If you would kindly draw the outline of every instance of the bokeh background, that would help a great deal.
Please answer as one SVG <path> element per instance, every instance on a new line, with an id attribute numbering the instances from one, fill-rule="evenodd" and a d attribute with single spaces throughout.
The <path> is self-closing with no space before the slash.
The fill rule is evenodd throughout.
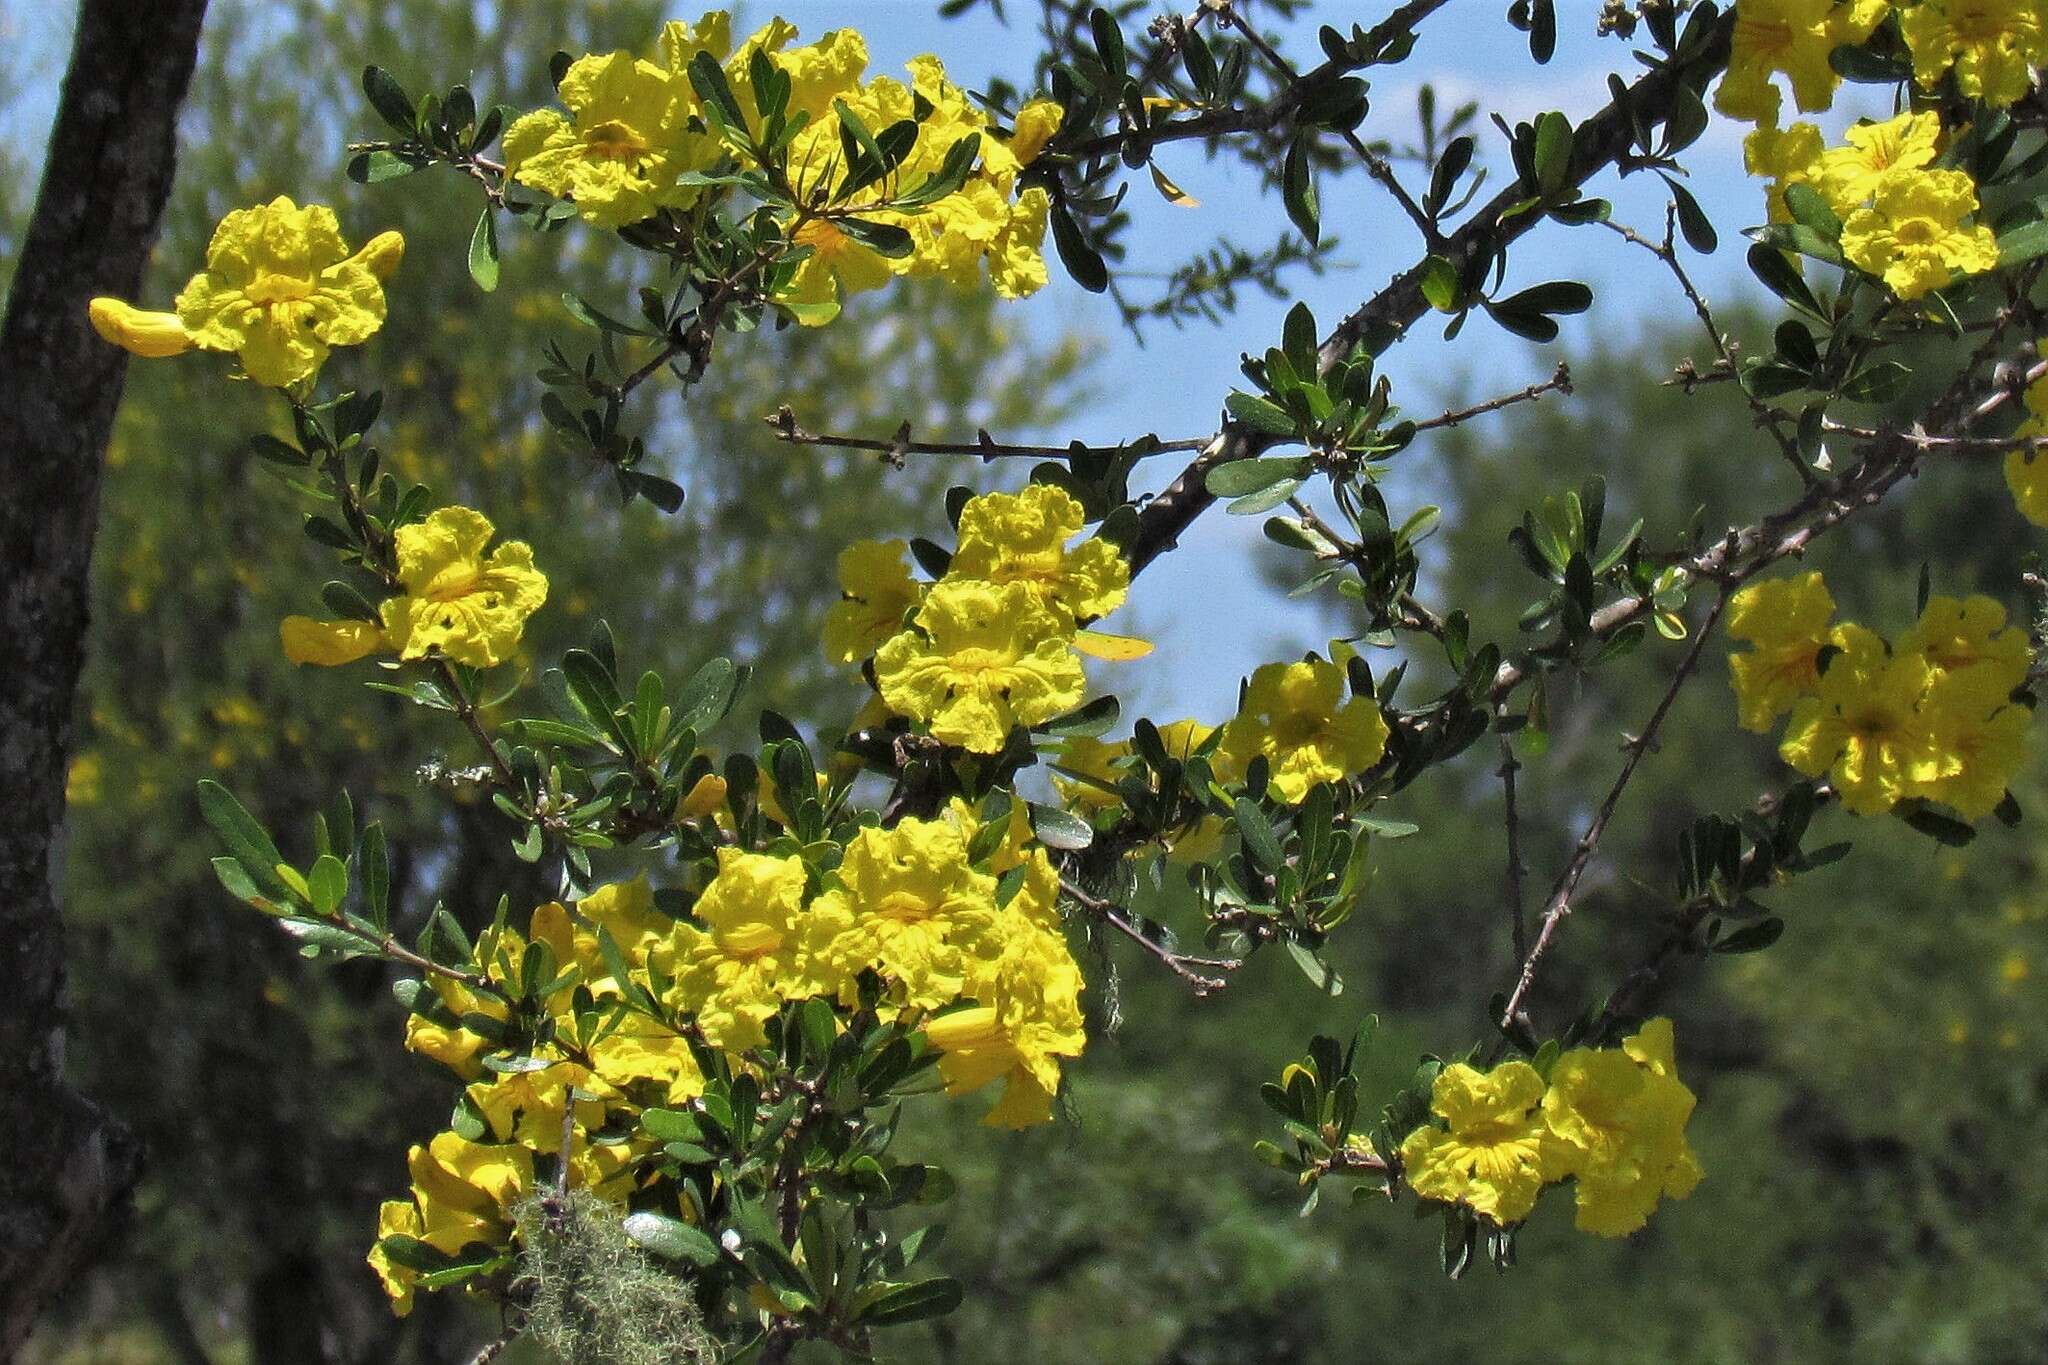
<path id="1" fill-rule="evenodd" d="M 1501 903 L 1500 809 L 1489 745 L 1399 798 L 1421 836 L 1383 844 L 1368 901 L 1331 946 L 1345 991 L 1318 997 L 1283 957 L 1256 960 L 1225 993 L 1200 1001 L 1119 948 L 1090 965 L 1096 1032 L 1063 1123 L 1018 1136 L 977 1128 L 974 1105 L 933 1107 L 906 1136 L 961 1177 L 941 1262 L 970 1286 L 962 1313 L 887 1341 L 891 1359 L 940 1362 L 1647 1361 L 2019 1361 L 2047 1359 L 2048 909 L 2036 819 L 1948 850 L 1892 821 L 1821 817 L 1857 855 L 1768 899 L 1790 927 L 1769 953 L 1684 965 L 1670 990 L 1707 1182 L 1626 1244 L 1573 1233 L 1564 1200 L 1538 1211 L 1512 1271 L 1442 1279 L 1433 1219 L 1332 1197 L 1303 1219 L 1299 1192 L 1248 1152 L 1273 1127 L 1255 1092 L 1317 1033 L 1382 1016 L 1375 1074 L 1391 1088 L 1423 1051 L 1465 1048 L 1511 966 Z M 293 532 L 295 495 L 239 447 L 276 412 L 201 362 L 134 365 L 105 483 L 66 873 L 78 1076 L 146 1138 L 150 1171 L 118 1251 L 31 1345 L 31 1361 L 282 1365 L 461 1360 L 495 1329 L 460 1298 L 430 1299 L 395 1323 L 362 1262 L 379 1200 L 403 1184 L 402 1149 L 442 1126 L 451 1094 L 435 1066 L 400 1051 L 401 1015 L 376 967 L 315 968 L 215 886 L 192 783 L 215 776 L 279 829 L 298 829 L 338 785 L 392 827 L 414 913 L 442 898 L 463 917 L 546 896 L 490 811 L 435 789 L 421 765 L 468 762 L 461 735 L 347 672 L 293 671 L 276 650 L 275 621 L 316 603 L 324 555 Z M 176 291 L 224 210 L 278 194 L 336 203 L 354 240 L 395 225 L 410 243 L 385 332 L 329 370 L 387 388 L 384 446 L 395 466 L 534 542 L 554 591 L 528 638 L 538 660 L 609 620 L 629 661 L 681 672 L 725 651 L 757 666 L 747 702 L 832 727 L 858 698 L 815 647 L 838 548 L 858 536 L 931 531 L 943 487 L 1018 473 L 937 459 L 892 472 L 872 459 L 776 446 L 759 419 L 786 401 L 813 430 L 1109 439 L 1210 432 L 1243 350 L 1267 345 L 1295 297 L 1330 321 L 1409 262 L 1413 244 L 1360 178 L 1324 186 L 1331 268 L 1240 295 L 1223 321 L 1126 327 L 1115 306 L 1060 279 L 1023 305 L 897 288 L 822 333 L 741 338 L 686 401 L 671 391 L 634 413 L 689 500 L 676 516 L 633 505 L 547 438 L 532 374 L 550 337 L 582 345 L 559 296 L 628 297 L 641 263 L 589 232 L 508 237 L 502 289 L 480 295 L 460 264 L 476 204 L 452 175 L 360 189 L 341 177 L 341 143 L 371 128 L 354 80 L 365 61 L 389 66 L 414 91 L 467 78 L 485 99 L 541 104 L 549 53 L 646 46 L 666 12 L 652 0 L 214 0 L 150 298 Z M 1789 493 L 1725 389 L 1688 396 L 1662 382 L 1703 340 L 1682 301 L 1609 233 L 1549 227 L 1516 255 L 1515 283 L 1570 274 L 1594 284 L 1595 310 L 1540 347 L 1476 321 L 1451 347 L 1425 321 L 1385 366 L 1415 416 L 1532 383 L 1569 358 L 1578 393 L 1423 440 L 1395 461 L 1389 502 L 1446 509 L 1427 556 L 1431 596 L 1471 608 L 1476 636 L 1510 642 L 1533 587 L 1504 544 L 1522 509 L 1596 469 L 1609 481 L 1609 525 L 1645 517 L 1652 542 L 1755 515 Z M 1160 641 L 1153 659 L 1095 680 L 1156 719 L 1227 717 L 1243 673 L 1355 629 L 1335 599 L 1289 599 L 1303 567 L 1218 511 L 1140 583 L 1121 625 Z M 1782 780 L 1767 741 L 1741 734 L 1718 667 L 1688 691 L 1598 863 L 1536 1005 L 1554 1020 L 1603 990 L 1656 939 L 1679 831 Z M 2014 563 L 2041 538 L 2016 517 L 1992 463 L 1954 460 L 1814 555 L 1849 614 L 1890 632 L 1908 624 L 1923 560 L 1938 592 L 1987 591 L 2020 608 Z M 1368 135 L 1411 140 L 1420 88 L 1516 116 L 1593 108 L 1626 48 L 1592 38 L 1593 4 L 1566 0 L 1558 60 L 1538 69 L 1496 4 L 1467 0 L 1428 27 L 1414 60 L 1376 81 Z M 1552 741 L 1522 780 L 1532 885 L 1557 869 L 1673 649 L 1551 693 Z M 929 4 L 782 2 L 806 34 L 857 23 L 882 70 L 929 49 L 965 84 L 1027 76 L 1037 40 L 1023 0 L 942 21 Z M 0 272 L 19 245 L 69 35 L 64 4 L 0 0 Z M 1255 168 L 1180 146 L 1167 168 L 1202 207 L 1180 210 L 1133 189 L 1132 292 L 1218 237 L 1252 248 L 1282 217 Z M 1693 149 L 1694 187 L 1724 239 L 1696 273 L 1739 335 L 1762 335 L 1736 232 L 1762 215 L 1731 130 Z M 1664 195 L 1634 182 L 1599 187 L 1637 227 L 1660 228 Z M 1314 22 L 1372 22 L 1382 7 L 1327 4 L 1291 29 L 1290 51 L 1312 54 Z M 2029 816 L 2048 811 L 2037 761 L 2016 789 Z"/>

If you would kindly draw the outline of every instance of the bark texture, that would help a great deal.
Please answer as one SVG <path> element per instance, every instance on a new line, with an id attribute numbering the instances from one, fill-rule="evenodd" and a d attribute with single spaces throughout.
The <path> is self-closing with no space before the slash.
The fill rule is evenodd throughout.
<path id="1" fill-rule="evenodd" d="M 74 702 L 89 620 L 88 573 L 96 523 L 101 466 L 125 374 L 126 355 L 97 338 L 87 319 L 88 300 L 98 294 L 136 296 L 173 176 L 175 123 L 194 65 L 205 0 L 84 0 L 43 175 L 0 330 L 0 630 L 10 662 L 0 699 L 0 1017 L 0 1362 L 12 1358 L 46 1304 L 76 1278 L 114 1228 L 140 1164 L 136 1144 L 120 1126 L 64 1082 L 63 935 L 55 884 Z"/>

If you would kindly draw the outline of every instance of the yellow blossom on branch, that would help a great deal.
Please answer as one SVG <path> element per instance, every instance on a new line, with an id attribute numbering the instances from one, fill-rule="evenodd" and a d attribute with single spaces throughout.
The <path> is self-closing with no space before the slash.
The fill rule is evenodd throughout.
<path id="1" fill-rule="evenodd" d="M 1254 670 L 1238 715 L 1227 724 L 1215 758 L 1218 771 L 1236 777 L 1243 776 L 1253 758 L 1264 756 L 1270 764 L 1271 784 L 1286 803 L 1299 803 L 1315 785 L 1343 781 L 1370 769 L 1382 756 L 1390 732 L 1374 697 L 1357 695 L 1345 701 L 1345 670 L 1339 663 L 1311 660 L 1292 664 L 1271 663 Z"/>
<path id="2" fill-rule="evenodd" d="M 313 377 L 333 347 L 360 344 L 381 328 L 387 311 L 382 283 L 396 268 L 403 254 L 403 238 L 396 232 L 382 233 L 351 255 L 332 209 L 316 205 L 300 206 L 281 195 L 266 205 L 230 212 L 216 228 L 208 247 L 206 269 L 191 279 L 177 298 L 175 314 L 143 312 L 119 300 L 99 297 L 90 304 L 90 317 L 102 337 L 139 355 L 162 358 L 192 348 L 237 354 L 250 378 L 269 387 L 289 388 Z"/>
<path id="3" fill-rule="evenodd" d="M 1703 1174 L 1684 1132 L 1696 1098 L 1677 1078 L 1670 1020 L 1652 1020 L 1618 1049 L 1574 1048 L 1563 1053 L 1554 1065 L 1543 1102 L 1545 1122 L 1563 1147 L 1562 1167 L 1576 1180 L 1577 1227 L 1607 1237 L 1626 1236 L 1643 1226 L 1661 1198 L 1686 1198 Z"/>
<path id="4" fill-rule="evenodd" d="M 818 898 L 817 908 L 845 926 L 826 951 L 833 973 L 847 981 L 841 992 L 844 1003 L 855 1004 L 853 978 L 865 968 L 880 972 L 900 1005 L 935 1010 L 957 999 L 969 974 L 968 959 L 996 916 L 995 877 L 969 866 L 965 836 L 950 820 L 904 818 L 892 829 L 863 829 L 847 846 L 838 873 L 839 887 Z"/>
<path id="5" fill-rule="evenodd" d="M 1773 180 L 1766 196 L 1769 222 L 1787 222 L 1792 218 L 1785 201 L 1785 191 L 1790 185 L 1815 183 L 1820 177 L 1825 148 L 1817 125 L 1802 121 L 1782 130 L 1770 127 L 1759 127 L 1746 136 L 1743 143 L 1745 168 L 1750 175 Z"/>
<path id="6" fill-rule="evenodd" d="M 800 859 L 719 848 L 718 870 L 693 910 L 702 927 L 678 923 L 667 942 L 655 948 L 650 958 L 675 981 L 669 1003 L 693 1015 L 707 1043 L 734 1053 L 766 1044 L 765 1023 L 785 1001 L 836 993 L 839 984 L 826 952 L 847 923 L 832 905 L 804 908 L 807 874 Z"/>
<path id="7" fill-rule="evenodd" d="M 457 506 L 438 509 L 423 522 L 401 527 L 396 534 L 397 573 L 404 593 L 383 603 L 381 613 L 389 646 L 405 660 L 437 654 L 468 666 L 491 667 L 510 658 L 521 637 L 525 621 L 546 601 L 548 581 L 534 566 L 531 549 L 523 542 L 506 542 L 484 554 L 495 532 L 491 522 L 474 509 Z"/>
<path id="8" fill-rule="evenodd" d="M 827 656 L 836 663 L 853 664 L 870 657 L 881 644 L 903 628 L 904 617 L 919 604 L 924 589 L 913 579 L 906 559 L 907 545 L 899 540 L 885 541 L 861 540 L 841 550 L 837 562 L 842 598 L 827 612 L 822 635 Z"/>
<path id="9" fill-rule="evenodd" d="M 991 493 L 969 499 L 962 507 L 958 525 L 959 544 L 944 581 L 977 580 L 997 584 L 1024 584 L 1041 604 L 1062 612 L 1073 621 L 1087 621 L 1110 613 L 1126 599 L 1130 583 L 1130 567 L 1119 547 L 1097 536 L 1069 549 L 1069 544 L 1085 526 L 1085 509 L 1068 491 L 1049 484 L 1031 484 L 1017 494 Z"/>
<path id="10" fill-rule="evenodd" d="M 1996 107 L 2008 106 L 2032 89 L 2034 69 L 2048 62 L 2048 17 L 2037 0 L 1922 0 L 1910 7 L 1900 6 L 1900 26 L 1911 54 L 1916 79 L 1923 88 L 1934 88 L 1952 69 L 1962 93 Z"/>
<path id="11" fill-rule="evenodd" d="M 1860 625 L 1837 626 L 1829 643 L 1838 651 L 1821 674 L 1815 694 L 1798 700 L 1780 744 L 1781 757 L 1808 777 L 1831 775 L 1846 807 L 1859 815 L 1881 814 L 1920 785 L 1952 774 L 1918 705 L 1929 681 L 1930 667 L 1918 654 L 1893 655 L 1880 637 Z"/>
<path id="12" fill-rule="evenodd" d="M 1048 721 L 1079 705 L 1086 686 L 1082 668 L 1069 643 L 1072 625 L 1043 605 L 1030 585 L 966 580 L 935 585 L 916 617 L 916 628 L 891 637 L 876 654 L 875 670 L 882 697 L 899 713 L 928 723 L 935 738 L 979 753 L 1000 752 L 1013 726 Z"/>
<path id="13" fill-rule="evenodd" d="M 1887 14 L 1889 0 L 1737 0 L 1729 65 L 1715 96 L 1715 108 L 1731 117 L 1764 125 L 1776 125 L 1782 95 L 1771 79 L 1779 73 L 1788 77 L 1799 110 L 1813 112 L 1828 108 L 1841 79 L 1834 71 L 1828 58 L 1836 45 L 1861 43 Z"/>
<path id="14" fill-rule="evenodd" d="M 699 187 L 678 183 L 682 171 L 705 168 L 718 157 L 716 139 L 687 129 L 696 105 L 689 84 L 661 66 L 623 51 L 577 58 L 565 72 L 557 92 L 570 114 L 545 109 L 521 116 L 506 129 L 504 140 L 507 178 L 574 202 L 581 217 L 599 228 L 620 228 L 652 217 L 662 207 L 684 207 L 700 194 Z"/>
<path id="15" fill-rule="evenodd" d="M 1433 1084 L 1431 1109 L 1446 1125 L 1425 1124 L 1407 1135 L 1400 1150 L 1407 1183 L 1419 1196 L 1447 1203 L 1462 1203 L 1501 1226 L 1521 1222 L 1531 1212 L 1543 1186 L 1565 1173 L 1567 1153 L 1545 1124 L 1541 1109 L 1546 1087 L 1540 1075 L 1525 1061 L 1509 1061 L 1486 1073 L 1462 1062 L 1443 1068 Z"/>
<path id="16" fill-rule="evenodd" d="M 1910 300 L 1947 285 L 1955 273 L 1967 275 L 1991 270 L 1998 264 L 1998 246 L 1990 229 L 1984 225 L 1964 226 L 1962 221 L 1978 211 L 1976 184 L 1966 172 L 1955 170 L 1894 170 L 1884 173 L 1875 188 L 1872 207 L 1852 211 L 1843 224 L 1840 247 L 1849 262 L 1882 280 L 1902 299 Z"/>
<path id="17" fill-rule="evenodd" d="M 1825 643 L 1835 605 L 1818 571 L 1789 578 L 1750 584 L 1732 595 L 1726 624 L 1730 637 L 1753 644 L 1749 651 L 1730 654 L 1729 665 L 1743 728 L 1763 733 L 1801 697 L 1810 694 L 1818 684 L 1817 654 Z"/>
<path id="18" fill-rule="evenodd" d="M 1013 901 L 987 933 L 994 950 L 979 959 L 967 992 L 975 1004 L 940 1015 L 924 1025 L 927 1038 L 940 1051 L 939 1070 L 949 1095 L 970 1093 L 1000 1079 L 1005 1082 L 1003 1096 L 982 1121 L 991 1126 L 1019 1128 L 1049 1121 L 1060 1081 L 1061 1059 L 1081 1056 L 1087 1040 L 1079 1003 L 1083 980 L 1063 937 Z"/>
<path id="19" fill-rule="evenodd" d="M 1906 112 L 1886 121 L 1860 123 L 1845 130 L 1846 146 L 1827 150 L 1819 156 L 1819 184 L 1837 213 L 1845 216 L 1872 199 L 1890 171 L 1923 169 L 1935 161 L 1941 129 L 1938 114 Z"/>

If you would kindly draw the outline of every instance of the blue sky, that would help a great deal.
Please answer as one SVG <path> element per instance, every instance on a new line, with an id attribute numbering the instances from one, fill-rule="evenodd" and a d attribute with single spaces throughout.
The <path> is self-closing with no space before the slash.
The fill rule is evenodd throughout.
<path id="1" fill-rule="evenodd" d="M 1259 663 L 1322 645 L 1317 613 L 1267 592 L 1251 570 L 1262 518 L 1230 518 L 1217 509 L 1138 583 L 1131 605 L 1107 627 L 1142 628 L 1159 650 L 1142 664 L 1096 666 L 1097 681 L 1163 717 L 1186 712 L 1216 722 L 1234 708 L 1236 680 Z M 1528 343 L 1477 317 L 1451 346 L 1426 321 L 1383 361 L 1397 401 L 1419 415 L 1457 398 L 1509 391 L 1544 377 L 1590 335 L 1625 336 L 1686 306 L 1644 256 L 1601 229 L 1545 226 L 1517 249 L 1509 287 L 1567 274 L 1594 286 L 1595 307 L 1548 347 Z M 1376 74 L 1365 134 L 1405 141 L 1414 131 L 1415 93 L 1424 82 L 1436 86 L 1440 109 L 1481 100 L 1481 157 L 1506 162 L 1500 138 L 1483 117 L 1490 108 L 1515 121 L 1557 107 L 1577 121 L 1601 105 L 1609 70 L 1631 79 L 1639 69 L 1624 43 L 1594 38 L 1592 0 L 1565 0 L 1558 52 L 1549 66 L 1536 66 L 1498 3 L 1461 0 L 1428 23 L 1410 62 Z M 1112 304 L 1069 283 L 1055 264 L 1051 286 L 1016 308 L 1031 327 L 1080 329 L 1101 342 L 1100 398 L 1056 436 L 1106 443 L 1151 431 L 1167 438 L 1213 432 L 1226 394 L 1240 382 L 1238 355 L 1276 343 L 1287 301 L 1249 294 L 1225 326 L 1149 327 L 1142 350 L 1120 326 Z M 940 20 L 928 0 L 783 0 L 773 7 L 810 35 L 852 23 L 868 34 L 875 70 L 898 70 L 912 54 L 935 51 L 964 85 L 1028 70 L 1034 41 L 1029 0 L 1011 0 L 1013 25 L 1005 29 L 983 8 L 959 20 Z M 1163 150 L 1160 164 L 1201 206 L 1177 209 L 1155 196 L 1141 172 L 1127 202 L 1135 215 L 1128 269 L 1164 272 L 1222 233 L 1254 247 L 1283 221 L 1278 201 L 1261 199 L 1253 177 L 1186 145 Z M 1359 173 L 1323 185 L 1325 231 L 1341 239 L 1344 268 L 1291 282 L 1327 327 L 1414 259 L 1415 235 L 1382 193 Z M 12 97 L 0 96 L 0 129 L 12 147 L 41 147 L 69 34 L 69 6 L 49 0 L 0 0 L 0 51 L 11 52 Z M 1717 302 L 1757 292 L 1743 264 L 1740 229 L 1761 219 L 1760 187 L 1742 174 L 1738 127 L 1717 123 L 1689 154 L 1695 194 L 1721 233 L 1721 249 L 1693 267 L 1702 289 Z M 1666 197 L 1654 176 L 1591 186 L 1614 203 L 1617 220 L 1660 233 Z M 1343 27 L 1377 20 L 1386 5 L 1318 4 L 1314 18 Z M 1858 114 L 1884 114 L 1853 86 L 1823 123 L 1831 135 Z M 1291 55 L 1301 67 L 1321 59 L 1306 24 Z M 1161 456 L 1143 485 L 1154 489 L 1177 472 L 1171 456 Z M 1428 502 L 1426 478 L 1403 494 Z M 336 174 L 330 192 L 354 192 Z M 220 8 L 260 0 L 214 0 Z"/>

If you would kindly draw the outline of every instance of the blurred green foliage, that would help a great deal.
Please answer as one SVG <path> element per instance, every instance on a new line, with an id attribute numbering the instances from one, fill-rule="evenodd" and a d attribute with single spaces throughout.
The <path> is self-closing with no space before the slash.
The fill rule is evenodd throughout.
<path id="1" fill-rule="evenodd" d="M 1248 1154 L 1273 1124 L 1255 1096 L 1315 1031 L 1345 1033 L 1369 1010 L 1384 1018 L 1374 1075 L 1391 1090 L 1422 1051 L 1462 1049 L 1487 1029 L 1474 1004 L 1510 973 L 1495 752 L 1488 742 L 1400 799 L 1422 836 L 1384 844 L 1366 907 L 1331 944 L 1345 993 L 1319 1000 L 1272 954 L 1203 1001 L 1117 946 L 1090 964 L 1096 1037 L 1073 1091 L 1072 1122 L 1013 1137 L 976 1128 L 973 1105 L 927 1108 L 906 1139 L 945 1154 L 961 1185 L 941 1262 L 969 1285 L 963 1312 L 893 1342 L 901 1358 L 965 1365 L 1025 1358 L 1185 1365 L 1416 1356 L 1507 1361 L 2029 1360 L 2048 1338 L 2038 1267 L 2048 1262 L 2048 1189 L 2035 1155 L 2048 1139 L 2048 921 L 2033 823 L 1948 851 L 1893 821 L 1824 814 L 1823 837 L 1855 839 L 1858 855 L 1767 899 L 1791 927 L 1768 954 L 1684 964 L 1668 984 L 1707 1182 L 1625 1245 L 1577 1235 L 1560 1200 L 1538 1212 L 1514 1271 L 1448 1283 L 1435 1270 L 1436 1221 L 1334 1195 L 1300 1219 L 1301 1192 Z M 455 1301 L 426 1300 L 401 1331 L 360 1263 L 377 1200 L 400 1184 L 399 1150 L 441 1123 L 434 1068 L 397 1050 L 399 1016 L 375 970 L 311 971 L 214 885 L 189 794 L 194 778 L 221 774 L 276 827 L 296 828 L 336 785 L 392 824 L 414 908 L 440 895 L 471 917 L 502 887 L 539 896 L 495 823 L 415 775 L 423 758 L 468 762 L 459 733 L 346 675 L 290 670 L 276 650 L 276 619 L 314 606 L 322 556 L 287 533 L 292 495 L 235 448 L 276 413 L 193 360 L 135 367 L 107 482 L 69 873 L 79 1071 L 150 1140 L 152 1170 L 127 1247 L 35 1348 L 37 1360 L 461 1360 L 491 1329 Z M 1042 348 L 984 301 L 892 292 L 856 324 L 730 345 L 687 404 L 668 394 L 649 434 L 692 499 L 676 518 L 631 507 L 548 446 L 530 373 L 547 336 L 589 344 L 559 312 L 561 289 L 624 296 L 615 253 L 588 233 L 508 240 L 503 288 L 480 295 L 459 267 L 475 204 L 454 180 L 340 195 L 353 238 L 396 224 L 410 241 L 386 333 L 333 368 L 379 363 L 397 466 L 533 542 L 556 587 L 532 644 L 539 655 L 609 618 L 628 662 L 681 670 L 722 649 L 759 667 L 749 701 L 828 725 L 841 718 L 814 642 L 842 541 L 926 524 L 951 466 L 904 470 L 773 445 L 758 418 L 786 398 L 810 426 L 1050 427 L 1076 394 L 1080 351 Z M 153 296 L 170 296 L 225 208 L 339 179 L 339 141 L 362 124 L 353 75 L 374 60 L 419 87 L 470 70 L 487 96 L 535 104 L 551 50 L 640 44 L 655 6 L 297 3 L 215 14 Z M 1609 519 L 1668 542 L 1704 504 L 1725 522 L 1782 497 L 1727 455 L 1755 435 L 1726 386 L 1689 397 L 1657 382 L 1696 337 L 1656 333 L 1574 359 L 1578 395 L 1436 436 L 1400 459 L 1389 503 L 1445 505 L 1432 592 L 1472 609 L 1474 639 L 1508 640 L 1536 581 L 1493 577 L 1520 511 L 1598 463 L 1609 481 Z M 1739 733 L 1718 662 L 1686 694 L 1599 861 L 1533 1007 L 1551 1024 L 1600 994 L 1655 942 L 1679 833 L 1701 812 L 1731 813 L 1788 779 L 1765 740 Z M 1910 622 L 1920 546 L 1939 592 L 1989 591 L 2020 610 L 2018 585 L 1986 576 L 2028 533 L 1987 460 L 1933 466 L 1910 502 L 1829 538 L 1813 556 L 1849 615 L 1892 633 Z M 1531 896 L 1557 868 L 1678 649 L 1658 642 L 1593 685 L 1550 692 L 1546 751 L 1527 754 L 1521 790 Z M 2030 814 L 2047 809 L 2039 763 L 2016 791 Z M 650 588 L 622 594 L 620 563 Z"/>

